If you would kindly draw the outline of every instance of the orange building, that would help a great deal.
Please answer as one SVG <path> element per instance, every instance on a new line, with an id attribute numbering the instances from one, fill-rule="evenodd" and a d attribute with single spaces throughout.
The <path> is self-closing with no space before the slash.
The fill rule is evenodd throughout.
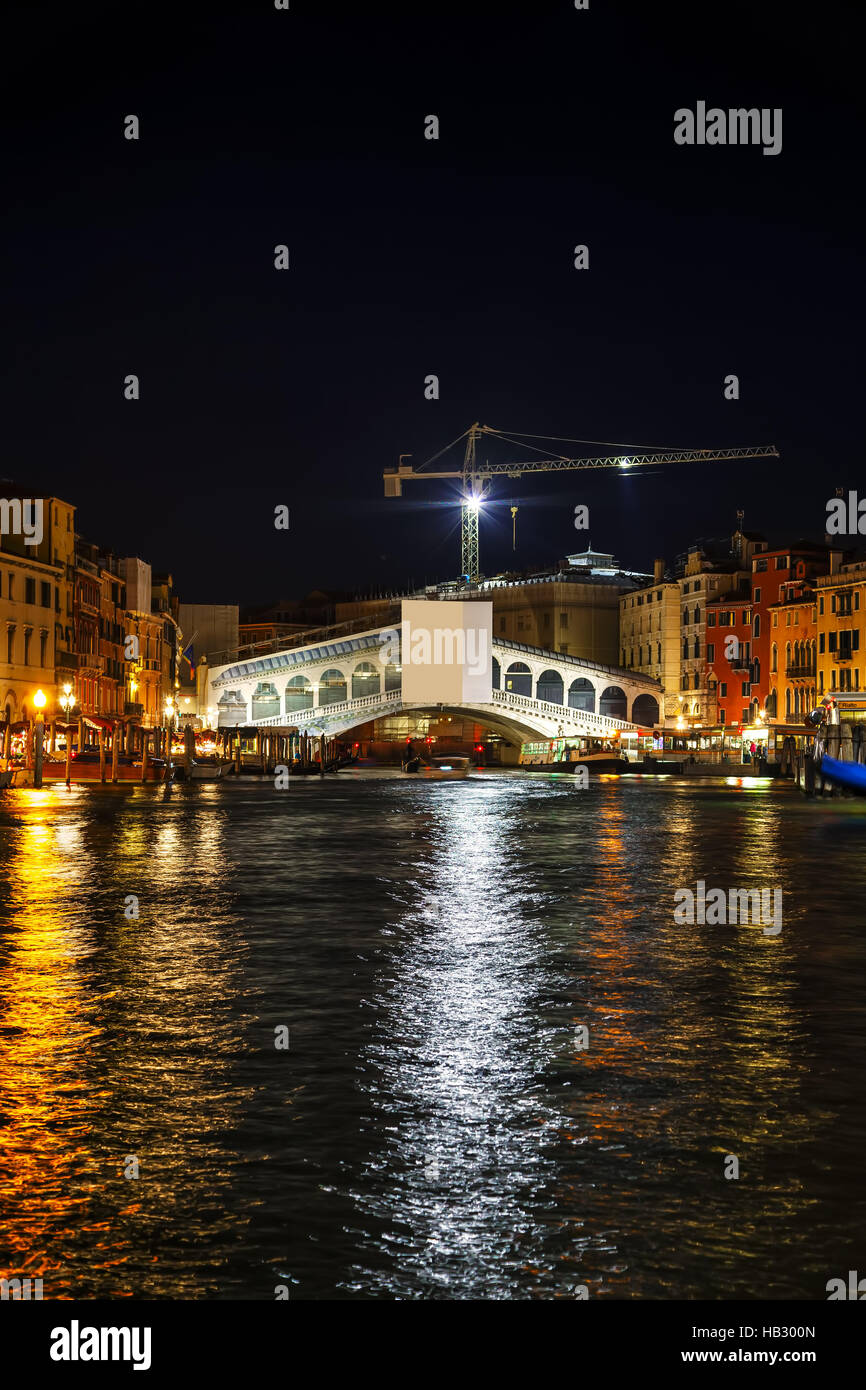
<path id="1" fill-rule="evenodd" d="M 811 585 L 794 582 L 786 586 L 786 598 L 768 607 L 769 631 L 769 667 L 767 682 L 766 710 L 770 722 L 801 723 L 817 703 L 817 600 Z"/>

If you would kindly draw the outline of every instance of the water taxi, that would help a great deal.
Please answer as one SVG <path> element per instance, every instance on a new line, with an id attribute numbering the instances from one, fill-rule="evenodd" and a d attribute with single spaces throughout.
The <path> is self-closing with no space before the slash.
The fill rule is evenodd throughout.
<path id="1" fill-rule="evenodd" d="M 597 774 L 620 773 L 629 766 L 629 759 L 615 739 L 571 739 L 557 738 L 540 742 L 524 743 L 521 748 L 519 766 L 535 770 L 573 773 L 577 767 L 585 766 L 590 773 Z"/>

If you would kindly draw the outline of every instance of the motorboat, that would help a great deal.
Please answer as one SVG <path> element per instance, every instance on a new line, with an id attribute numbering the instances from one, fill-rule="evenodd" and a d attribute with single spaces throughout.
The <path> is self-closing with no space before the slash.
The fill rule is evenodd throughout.
<path id="1" fill-rule="evenodd" d="M 584 765 L 588 772 L 598 774 L 619 773 L 629 767 L 629 759 L 625 754 L 617 750 L 599 750 L 577 755 L 574 759 L 561 765 L 561 770 L 571 772 Z"/>
<path id="2" fill-rule="evenodd" d="M 450 756 L 444 755 L 432 759 L 430 763 L 422 765 L 420 771 L 423 778 L 430 780 L 454 780 L 467 778 L 471 766 L 470 759 L 464 756 Z"/>
<path id="3" fill-rule="evenodd" d="M 192 780 L 217 780 L 226 776 L 232 771 L 234 764 L 230 761 L 223 761 L 191 760 L 188 765 L 186 770 L 188 778 Z"/>

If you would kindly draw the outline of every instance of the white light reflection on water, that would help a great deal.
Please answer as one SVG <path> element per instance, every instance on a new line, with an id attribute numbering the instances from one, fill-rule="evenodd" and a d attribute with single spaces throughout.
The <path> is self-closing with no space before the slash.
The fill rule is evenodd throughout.
<path id="1" fill-rule="evenodd" d="M 552 985 L 536 913 L 541 898 L 521 864 L 518 841 L 509 836 L 508 795 L 473 793 L 457 786 L 437 789 L 436 803 L 424 807 L 431 853 L 419 866 L 417 896 L 398 927 L 403 940 L 375 1002 L 381 1020 L 367 1070 L 381 1146 L 365 1166 L 356 1199 L 359 1209 L 386 1221 L 386 1233 L 374 1243 L 376 1267 L 384 1255 L 397 1257 L 378 1287 L 393 1297 L 510 1297 L 527 1280 L 522 1250 L 541 1250 L 534 1200 L 553 1175 L 548 1149 L 561 1122 L 545 1093 L 544 1072 L 557 1045 L 555 1030 L 539 1023 L 538 1000 Z M 377 1268 L 361 1271 L 358 1287 L 377 1288 Z"/>

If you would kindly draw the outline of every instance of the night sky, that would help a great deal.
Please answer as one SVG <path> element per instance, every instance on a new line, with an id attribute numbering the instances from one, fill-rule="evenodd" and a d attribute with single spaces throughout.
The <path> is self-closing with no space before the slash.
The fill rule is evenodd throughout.
<path id="1" fill-rule="evenodd" d="M 408 451 L 417 466 L 477 420 L 509 431 L 642 445 L 695 446 L 776 443 L 782 460 L 503 481 L 481 529 L 482 570 L 545 564 L 587 543 L 572 525 L 575 503 L 590 505 L 590 541 L 633 569 L 732 529 L 740 506 L 748 527 L 776 538 L 823 534 L 826 502 L 838 486 L 864 489 L 862 413 L 863 267 L 859 213 L 863 132 L 855 6 L 594 1 L 581 13 L 572 2 L 352 5 L 296 0 L 282 13 L 268 0 L 232 5 L 13 6 L 5 21 L 4 453 L 0 473 L 75 502 L 83 535 L 172 572 L 183 601 L 261 603 L 323 587 L 362 592 L 457 575 L 460 515 L 447 485 L 409 485 L 402 501 L 385 501 L 380 472 Z M 783 108 L 783 153 L 765 157 L 759 147 L 677 147 L 674 110 L 703 100 L 713 106 Z M 123 400 L 126 374 L 140 375 L 141 401 Z M 291 530 L 273 529 L 275 505 L 290 506 Z M 124 116 L 139 115 L 141 140 L 123 139 Z M 273 269 L 275 244 L 289 244 L 290 270 Z M 590 270 L 573 269 L 575 244 L 589 245 Z M 740 401 L 724 400 L 726 374 L 740 376 Z M 424 400 L 424 377 L 439 375 L 441 399 Z M 437 114 L 440 140 L 424 140 L 424 117 Z M 510 504 L 518 503 L 518 550 L 512 553 Z"/>

